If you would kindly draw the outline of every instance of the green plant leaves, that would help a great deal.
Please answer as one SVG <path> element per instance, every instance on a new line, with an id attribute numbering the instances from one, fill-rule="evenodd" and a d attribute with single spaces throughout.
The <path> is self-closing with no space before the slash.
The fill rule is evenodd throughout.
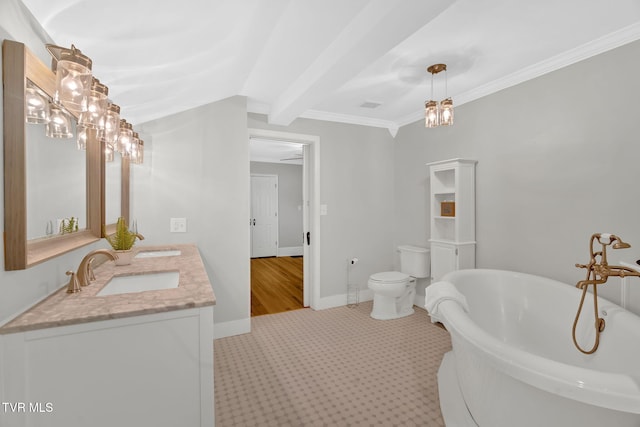
<path id="1" fill-rule="evenodd" d="M 129 230 L 125 220 L 123 217 L 119 217 L 116 226 L 116 232 L 107 236 L 103 226 L 103 234 L 105 234 L 105 239 L 107 240 L 114 250 L 127 250 L 131 249 L 135 242 L 136 238 L 138 238 L 138 234 L 133 232 Z"/>

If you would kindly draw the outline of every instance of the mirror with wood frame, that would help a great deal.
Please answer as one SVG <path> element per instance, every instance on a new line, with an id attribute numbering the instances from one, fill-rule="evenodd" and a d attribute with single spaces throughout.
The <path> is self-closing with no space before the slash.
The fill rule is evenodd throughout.
<path id="1" fill-rule="evenodd" d="M 104 151 L 96 130 L 87 129 L 86 151 L 75 152 L 72 157 L 80 157 L 80 160 L 57 169 L 43 160 L 42 153 L 36 153 L 41 159 L 39 165 L 30 164 L 40 143 L 60 144 L 60 139 L 41 142 L 31 141 L 32 124 L 26 124 L 26 87 L 35 87 L 51 99 L 55 89 L 55 74 L 22 43 L 5 39 L 3 43 L 4 133 L 4 216 L 5 270 L 18 270 L 27 268 L 100 239 L 105 218 L 105 162 Z M 79 226 L 61 234 L 60 216 L 75 216 Z M 48 203 L 36 202 L 37 196 L 31 187 L 46 181 L 47 189 L 37 188 L 47 196 Z M 52 205 L 70 206 L 70 213 L 57 214 Z M 58 159 L 71 156 L 61 151 L 54 155 Z M 128 207 L 128 201 L 119 201 L 122 207 Z M 46 211 L 32 214 L 34 209 Z M 46 178 L 39 176 L 40 172 L 46 174 Z M 120 181 L 128 183 L 128 178 Z M 70 197 L 66 202 L 63 197 Z M 81 206 L 84 202 L 84 213 Z"/>
<path id="2" fill-rule="evenodd" d="M 112 154 L 113 160 L 107 162 L 106 155 L 106 149 L 103 142 L 102 151 L 102 165 L 103 163 L 101 182 L 101 200 L 103 201 L 101 213 L 102 223 L 105 227 L 106 234 L 111 234 L 115 232 L 116 224 L 118 217 L 124 217 L 127 224 L 130 224 L 129 219 L 130 168 L 130 162 L 128 157 Z"/>

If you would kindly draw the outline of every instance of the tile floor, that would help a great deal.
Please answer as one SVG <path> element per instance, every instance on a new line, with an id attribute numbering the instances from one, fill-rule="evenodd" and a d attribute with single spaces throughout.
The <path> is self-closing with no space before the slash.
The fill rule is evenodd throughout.
<path id="1" fill-rule="evenodd" d="M 342 307 L 318 311 L 305 309 L 252 318 L 252 333 L 215 340 L 215 406 L 217 427 L 242 426 L 385 426 L 444 426 L 439 406 L 436 373 L 443 355 L 451 346 L 448 333 L 430 323 L 427 312 L 417 307 L 414 315 L 401 319 L 381 321 L 370 318 L 371 302 L 365 302 L 354 308 Z"/>

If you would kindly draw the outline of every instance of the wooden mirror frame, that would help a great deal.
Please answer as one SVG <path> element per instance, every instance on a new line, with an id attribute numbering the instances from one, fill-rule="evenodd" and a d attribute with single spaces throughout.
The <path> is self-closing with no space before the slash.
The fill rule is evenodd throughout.
<path id="1" fill-rule="evenodd" d="M 87 228 L 77 232 L 48 238 L 27 240 L 26 130 L 25 111 L 25 90 L 28 79 L 52 97 L 55 90 L 55 74 L 36 57 L 24 44 L 4 39 L 3 46 L 4 120 L 4 240 L 5 270 L 21 270 L 99 240 L 101 236 L 101 214 L 103 203 L 101 199 L 101 180 L 103 168 L 103 154 L 95 131 L 87 133 L 86 168 L 86 214 Z"/>
<path id="2" fill-rule="evenodd" d="M 124 218 L 127 224 L 130 225 L 129 217 L 130 183 L 130 158 L 126 157 L 121 157 L 121 181 L 120 185 L 121 209 L 120 216 Z M 106 179 L 106 148 L 103 141 L 101 144 L 101 165 L 104 165 L 101 169 L 101 186 L 100 190 L 101 206 L 101 222 L 105 227 L 106 234 L 113 234 L 116 230 L 116 224 L 106 224 L 106 205 L 108 202 L 106 199 Z M 105 233 L 102 233 L 102 237 L 105 237 Z"/>

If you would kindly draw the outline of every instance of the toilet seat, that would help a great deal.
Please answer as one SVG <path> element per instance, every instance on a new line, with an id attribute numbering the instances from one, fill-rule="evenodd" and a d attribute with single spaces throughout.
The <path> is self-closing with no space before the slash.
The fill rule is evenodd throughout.
<path id="1" fill-rule="evenodd" d="M 411 278 L 411 276 L 407 274 L 395 271 L 389 271 L 383 272 L 376 273 L 370 276 L 370 281 L 378 282 L 382 282 L 390 284 L 405 282 L 409 281 Z"/>

